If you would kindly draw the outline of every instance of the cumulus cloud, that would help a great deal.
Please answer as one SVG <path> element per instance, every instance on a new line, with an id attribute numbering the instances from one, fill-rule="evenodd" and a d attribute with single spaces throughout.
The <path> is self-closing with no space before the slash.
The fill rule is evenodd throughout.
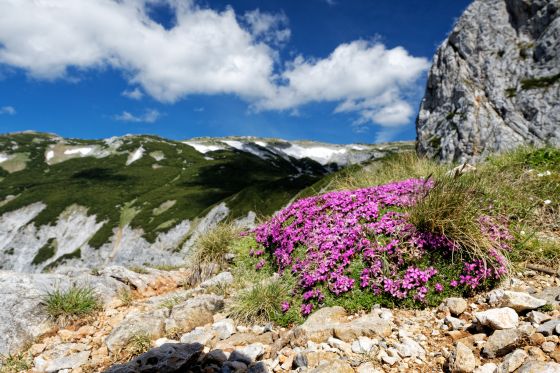
<path id="1" fill-rule="evenodd" d="M 256 110 L 284 110 L 295 113 L 305 104 L 316 102 L 331 102 L 336 106 L 335 113 L 354 113 L 357 125 L 379 124 L 387 128 L 400 126 L 410 121 L 414 111 L 409 102 L 408 93 L 428 67 L 427 59 L 412 56 L 402 47 L 388 49 L 382 43 L 359 40 L 339 45 L 331 54 L 322 59 L 300 56 L 281 65 L 278 49 L 290 39 L 289 21 L 284 14 L 269 14 L 257 9 L 238 16 L 231 7 L 219 11 L 199 6 L 191 0 L 0 0 L 0 63 L 22 69 L 34 78 L 52 80 L 72 77 L 76 72 L 107 68 L 119 69 L 134 89 L 123 91 L 122 95 L 136 100 L 148 95 L 161 102 L 172 103 L 191 94 L 233 94 L 242 98 Z M 174 13 L 173 23 L 167 28 L 151 19 L 149 9 L 154 4 L 167 4 Z M 117 120 L 144 122 L 157 120 L 160 116 L 134 115 L 124 111 Z"/>
<path id="2" fill-rule="evenodd" d="M 414 111 L 405 100 L 406 91 L 430 65 L 425 58 L 412 57 L 404 48 L 398 47 L 389 50 L 381 43 L 360 40 L 338 46 L 327 58 L 316 60 L 300 56 L 290 63 L 281 76 L 281 85 L 276 89 L 275 94 L 256 103 L 257 109 L 290 109 L 306 103 L 323 101 L 340 102 L 334 112 L 357 112 L 360 117 L 359 122 L 373 122 L 386 126 L 407 124 Z"/>
<path id="3" fill-rule="evenodd" d="M 143 114 L 139 115 L 135 115 L 127 111 L 124 111 L 120 114 L 113 116 L 114 119 L 118 121 L 128 122 L 145 123 L 153 123 L 157 121 L 162 115 L 160 112 L 154 109 L 147 109 Z"/>
<path id="4" fill-rule="evenodd" d="M 144 95 L 142 91 L 137 87 L 132 90 L 126 90 L 122 92 L 122 95 L 128 98 L 136 100 L 141 100 Z"/>
<path id="5" fill-rule="evenodd" d="M 4 107 L 0 107 L 0 115 L 15 115 L 16 113 L 16 109 L 12 106 L 2 106 Z"/>

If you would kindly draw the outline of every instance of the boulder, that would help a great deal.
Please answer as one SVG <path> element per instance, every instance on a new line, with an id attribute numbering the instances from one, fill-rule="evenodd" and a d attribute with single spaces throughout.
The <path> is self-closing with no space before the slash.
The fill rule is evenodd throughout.
<path id="1" fill-rule="evenodd" d="M 105 343 L 109 350 L 113 352 L 123 348 L 127 345 L 131 338 L 138 335 L 146 335 L 155 340 L 164 334 L 165 320 L 168 314 L 168 310 L 164 309 L 160 309 L 149 312 L 133 312 L 128 314 L 111 332 L 105 339 Z"/>
<path id="2" fill-rule="evenodd" d="M 560 287 L 549 287 L 534 295 L 536 296 L 536 297 L 544 300 L 548 303 L 554 305 L 560 305 Z"/>
<path id="3" fill-rule="evenodd" d="M 560 319 L 554 319 L 556 320 L 551 320 L 546 322 L 542 324 L 537 328 L 537 332 L 542 334 L 545 336 L 549 336 L 554 334 L 556 327 L 560 325 Z"/>
<path id="4" fill-rule="evenodd" d="M 346 321 L 346 311 L 341 307 L 337 306 L 335 307 L 326 307 L 321 309 L 310 315 L 306 321 L 301 325 L 295 328 L 293 335 L 297 343 L 301 344 L 308 340 L 315 342 L 324 342 L 328 340 L 328 338 L 333 336 L 334 330 L 334 326 Z"/>
<path id="5" fill-rule="evenodd" d="M 380 336 L 382 337 L 386 337 L 390 335 L 392 331 L 391 322 L 373 315 L 366 315 L 346 323 L 339 323 L 334 325 L 334 335 L 335 337 L 347 342 L 351 342 L 361 336 L 372 337 Z"/>
<path id="6" fill-rule="evenodd" d="M 219 339 L 221 340 L 229 338 L 232 334 L 234 334 L 236 330 L 234 322 L 232 319 L 227 318 L 217 322 L 212 325 L 212 328 L 216 334 Z"/>
<path id="7" fill-rule="evenodd" d="M 480 325 L 487 326 L 495 330 L 508 329 L 517 327 L 519 323 L 518 314 L 511 308 L 506 307 L 502 308 L 498 308 L 480 312 L 476 312 L 474 315 L 477 321 Z"/>
<path id="8" fill-rule="evenodd" d="M 449 309 L 452 315 L 457 316 L 461 315 L 467 308 L 467 302 L 463 298 L 455 297 L 450 297 L 452 298 L 447 298 L 444 303 Z"/>
<path id="9" fill-rule="evenodd" d="M 474 355 L 470 348 L 463 344 L 458 342 L 456 346 L 455 351 L 450 355 L 449 362 L 449 369 L 451 373 L 472 373 L 476 366 L 476 360 Z"/>
<path id="10" fill-rule="evenodd" d="M 232 284 L 234 280 L 233 275 L 229 272 L 222 272 L 217 275 L 203 282 L 199 285 L 199 287 L 205 289 L 205 288 L 209 288 L 220 285 L 227 285 Z"/>
<path id="11" fill-rule="evenodd" d="M 533 323 L 540 324 L 549 320 L 551 320 L 551 316 L 547 314 L 540 312 L 536 311 L 532 311 L 527 314 L 527 316 L 528 320 Z"/>
<path id="12" fill-rule="evenodd" d="M 71 355 L 58 358 L 53 360 L 47 361 L 46 368 L 43 370 L 46 372 L 57 372 L 64 369 L 75 369 L 87 363 L 90 355 L 90 351 L 83 351 L 76 354 Z"/>
<path id="13" fill-rule="evenodd" d="M 519 368 L 515 373 L 560 373 L 560 364 L 552 362 L 533 361 L 529 361 Z"/>
<path id="14" fill-rule="evenodd" d="M 503 307 L 508 307 L 513 309 L 517 312 L 521 312 L 536 309 L 546 304 L 546 300 L 540 299 L 532 296 L 524 292 L 505 291 L 499 289 L 492 291 L 489 295 L 489 302 L 492 306 Z"/>
<path id="15" fill-rule="evenodd" d="M 395 347 L 399 354 L 403 358 L 407 357 L 411 357 L 415 358 L 418 357 L 424 360 L 426 352 L 422 346 L 411 338 L 407 337 L 402 337 L 400 343 L 395 344 Z"/>
<path id="16" fill-rule="evenodd" d="M 522 365 L 528 357 L 528 353 L 521 349 L 517 349 L 509 354 L 505 356 L 503 361 L 499 368 L 499 372 L 508 373 L 512 373 Z"/>
<path id="17" fill-rule="evenodd" d="M 199 295 L 173 307 L 169 318 L 165 323 L 165 330 L 168 331 L 178 330 L 189 331 L 198 326 L 202 326 L 213 322 L 213 315 L 224 307 L 223 297 L 215 295 Z"/>
<path id="18" fill-rule="evenodd" d="M 198 343 L 203 345 L 207 345 L 214 337 L 215 335 L 214 331 L 208 329 L 203 327 L 197 327 L 189 332 L 181 336 L 180 341 L 182 343 Z"/>
<path id="19" fill-rule="evenodd" d="M 496 330 L 488 339 L 486 343 L 482 352 L 484 356 L 491 358 L 504 356 L 513 350 L 520 345 L 522 339 L 525 334 L 515 329 L 506 329 L 504 330 Z"/>

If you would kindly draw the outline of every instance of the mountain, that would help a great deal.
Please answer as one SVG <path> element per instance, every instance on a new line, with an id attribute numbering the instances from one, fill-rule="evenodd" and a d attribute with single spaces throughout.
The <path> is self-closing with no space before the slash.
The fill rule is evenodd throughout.
<path id="1" fill-rule="evenodd" d="M 413 146 L 409 143 L 377 145 L 335 145 L 304 141 L 291 142 L 275 139 L 243 138 L 200 138 L 183 141 L 173 141 L 153 136 L 128 136 L 97 140 L 66 139 L 52 134 L 26 132 L 0 136 L 0 261 L 2 269 L 24 272 L 63 271 L 69 267 L 101 267 L 108 264 L 143 265 L 171 265 L 181 263 L 197 236 L 211 226 L 224 219 L 237 220 L 239 224 L 250 226 L 257 216 L 270 215 L 285 205 L 302 190 L 320 181 L 324 176 L 345 166 L 365 162 Z"/>
<path id="2" fill-rule="evenodd" d="M 462 15 L 447 38 L 437 51 L 429 75 L 426 91 L 417 120 L 417 147 L 420 152 L 447 161 L 479 160 L 494 151 L 503 151 L 524 144 L 540 146 L 547 144 L 560 146 L 560 40 L 560 2 L 556 0 L 475 0 Z"/>

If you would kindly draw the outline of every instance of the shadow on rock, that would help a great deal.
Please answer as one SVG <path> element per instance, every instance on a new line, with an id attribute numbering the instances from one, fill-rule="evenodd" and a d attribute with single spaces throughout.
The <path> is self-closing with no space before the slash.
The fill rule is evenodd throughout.
<path id="1" fill-rule="evenodd" d="M 183 343 L 168 343 L 159 347 L 154 348 L 124 364 L 115 365 L 107 369 L 104 373 L 144 373 L 199 372 L 210 373 L 217 372 L 224 373 L 235 372 L 264 373 L 269 372 L 263 362 L 253 362 L 251 358 L 244 354 L 237 351 L 232 352 L 228 357 L 224 351 L 217 349 L 204 354 L 203 350 L 204 346 L 198 343 L 187 344 Z"/>

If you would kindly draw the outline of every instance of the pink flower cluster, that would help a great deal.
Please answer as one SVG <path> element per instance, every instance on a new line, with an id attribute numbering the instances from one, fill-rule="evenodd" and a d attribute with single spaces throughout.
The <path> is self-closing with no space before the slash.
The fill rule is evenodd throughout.
<path id="1" fill-rule="evenodd" d="M 431 267 L 420 268 L 415 265 L 423 258 L 426 252 L 436 250 L 449 253 L 456 249 L 454 243 L 442 236 L 417 231 L 407 220 L 402 210 L 414 203 L 416 198 L 432 187 L 432 182 L 419 179 L 411 179 L 364 189 L 332 192 L 299 200 L 278 213 L 274 218 L 255 229 L 256 240 L 272 253 L 274 263 L 280 272 L 289 270 L 299 279 L 298 286 L 293 292 L 303 294 L 302 314 L 309 314 L 313 308 L 312 301 L 319 305 L 324 298 L 319 287 L 326 288 L 336 296 L 349 291 L 357 286 L 371 289 L 376 295 L 385 294 L 400 300 L 409 297 L 422 302 L 430 290 L 439 293 L 444 291 L 444 285 L 432 279 L 438 274 L 438 269 Z M 464 263 L 465 267 L 461 277 L 452 281 L 475 288 L 487 277 L 504 275 L 501 268 L 481 268 L 481 264 L 475 261 L 471 263 Z M 495 226 L 491 219 L 481 218 L 482 230 L 493 239 L 498 239 L 507 245 L 507 231 Z M 349 266 L 358 259 L 364 267 L 358 277 L 352 278 L 349 272 Z M 284 303 L 281 308 L 287 311 L 289 304 Z M 496 259 L 503 259 L 500 253 L 496 251 Z M 252 252 L 255 257 L 263 252 Z"/>

